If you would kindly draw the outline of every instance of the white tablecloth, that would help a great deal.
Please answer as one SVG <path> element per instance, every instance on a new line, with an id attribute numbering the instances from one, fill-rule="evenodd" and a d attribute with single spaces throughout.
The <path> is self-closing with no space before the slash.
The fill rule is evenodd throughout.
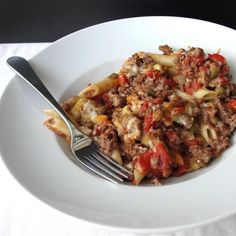
<path id="1" fill-rule="evenodd" d="M 120 233 L 116 231 L 105 230 L 101 228 L 94 228 L 93 225 L 88 224 L 69 216 L 54 209 L 37 199 L 29 193 L 14 179 L 5 166 L 1 158 L 0 159 L 0 185 L 1 189 L 0 194 L 0 236 L 50 236 L 54 235 L 59 236 L 101 236 L 130 236 L 136 234 L 124 233 Z M 22 56 L 28 59 L 50 44 L 46 43 L 32 43 L 30 44 L 0 44 L 0 97 L 8 83 L 14 74 L 5 64 L 6 59 L 11 56 L 16 55 Z M 236 236 L 236 215 L 216 223 L 200 228 L 186 230 L 181 232 L 177 232 L 168 234 L 151 234 L 159 236 L 161 235 L 170 236 Z"/>

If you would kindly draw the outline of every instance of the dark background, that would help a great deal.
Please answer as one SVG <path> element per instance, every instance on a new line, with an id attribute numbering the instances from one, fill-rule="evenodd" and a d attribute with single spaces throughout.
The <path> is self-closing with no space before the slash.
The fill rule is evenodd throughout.
<path id="1" fill-rule="evenodd" d="M 85 27 L 95 24 L 111 20 L 129 17 L 157 15 L 164 16 L 182 16 L 206 20 L 224 25 L 236 29 L 236 10 L 234 1 L 207 1 L 197 0 L 193 1 L 189 0 L 116 0 L 76 0 L 56 1 L 50 0 L 46 1 L 42 0 L 0 0 L 0 43 L 33 42 L 45 42 L 54 41 L 61 37 Z"/>

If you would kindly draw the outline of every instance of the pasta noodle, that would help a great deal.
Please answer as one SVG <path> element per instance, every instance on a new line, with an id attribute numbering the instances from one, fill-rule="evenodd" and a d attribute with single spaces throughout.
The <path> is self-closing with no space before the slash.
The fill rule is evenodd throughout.
<path id="1" fill-rule="evenodd" d="M 136 169 L 134 169 L 134 182 L 133 180 L 134 184 L 138 185 L 141 181 L 142 181 L 146 174 L 144 174 L 140 172 Z"/>
<path id="2" fill-rule="evenodd" d="M 213 141 L 211 140 L 217 139 L 217 135 L 215 130 L 214 127 L 208 124 L 206 124 L 202 123 L 200 128 L 201 130 L 201 134 L 208 144 L 209 143 Z"/>
<path id="3" fill-rule="evenodd" d="M 189 101 L 193 99 L 194 98 L 190 95 L 178 89 L 176 89 L 176 93 L 177 95 L 185 100 L 188 100 Z"/>
<path id="4" fill-rule="evenodd" d="M 45 126 L 54 132 L 58 135 L 64 137 L 67 143 L 68 142 L 69 144 L 71 137 L 69 131 L 65 123 L 60 118 L 54 117 L 52 118 L 51 118 L 45 121 L 44 124 Z"/>
<path id="5" fill-rule="evenodd" d="M 119 148 L 118 150 L 117 148 L 113 150 L 111 156 L 111 158 L 117 162 L 118 163 L 122 165 L 123 163 L 120 153 Z"/>
<path id="6" fill-rule="evenodd" d="M 173 67 L 176 66 L 177 59 L 177 55 L 173 54 L 169 55 L 162 55 L 158 54 L 150 53 L 150 55 L 155 61 L 156 62 L 160 64 L 161 65 Z"/>
<path id="7" fill-rule="evenodd" d="M 193 95 L 194 97 L 198 99 L 202 99 L 207 100 L 216 98 L 217 94 L 217 92 L 216 91 L 212 91 L 207 89 L 200 89 L 196 91 Z"/>
<path id="8" fill-rule="evenodd" d="M 79 96 L 81 97 L 85 97 L 90 99 L 95 97 L 103 93 L 108 91 L 114 87 L 118 86 L 117 74 L 114 73 L 99 82 L 91 85 L 86 88 L 82 91 L 80 92 Z"/>

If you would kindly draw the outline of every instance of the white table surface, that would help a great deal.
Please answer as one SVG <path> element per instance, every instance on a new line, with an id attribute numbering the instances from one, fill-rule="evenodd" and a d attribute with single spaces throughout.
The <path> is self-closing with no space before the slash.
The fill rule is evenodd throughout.
<path id="1" fill-rule="evenodd" d="M 12 176 L 0 158 L 0 232 L 0 236 L 66 236 L 101 236 L 130 236 L 136 234 L 124 233 L 120 233 L 116 231 L 106 230 L 102 228 L 96 228 L 91 224 L 85 223 L 58 211 L 49 206 L 37 199 L 24 189 Z M 0 97 L 14 74 L 6 65 L 5 61 L 9 56 L 18 55 L 29 59 L 38 52 L 49 45 L 49 43 L 32 43 L 28 44 L 0 44 Z M 210 225 L 199 228 L 191 229 L 179 232 L 164 234 L 151 234 L 158 236 L 236 236 L 236 215 L 231 217 Z"/>

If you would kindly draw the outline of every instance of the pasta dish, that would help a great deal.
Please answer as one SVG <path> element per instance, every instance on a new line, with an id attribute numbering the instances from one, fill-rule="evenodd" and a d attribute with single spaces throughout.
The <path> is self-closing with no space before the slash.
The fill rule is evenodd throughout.
<path id="1" fill-rule="evenodd" d="M 189 173 L 206 166 L 213 160 L 221 155 L 224 150 L 230 145 L 231 137 L 236 126 L 236 85 L 232 81 L 226 58 L 219 53 L 207 54 L 200 48 L 192 48 L 174 50 L 166 44 L 159 47 L 161 53 L 137 52 L 126 60 L 118 73 L 114 73 L 97 83 L 89 85 L 76 96 L 73 96 L 60 104 L 78 129 L 90 136 L 98 145 L 103 153 L 129 169 L 133 174 L 132 182 L 137 185 L 142 181 L 147 181 L 154 184 L 159 184 L 161 179 L 177 176 Z M 57 134 L 63 137 L 69 142 L 70 136 L 68 129 L 57 113 L 50 109 L 44 111 L 51 117 L 43 123 Z"/>

